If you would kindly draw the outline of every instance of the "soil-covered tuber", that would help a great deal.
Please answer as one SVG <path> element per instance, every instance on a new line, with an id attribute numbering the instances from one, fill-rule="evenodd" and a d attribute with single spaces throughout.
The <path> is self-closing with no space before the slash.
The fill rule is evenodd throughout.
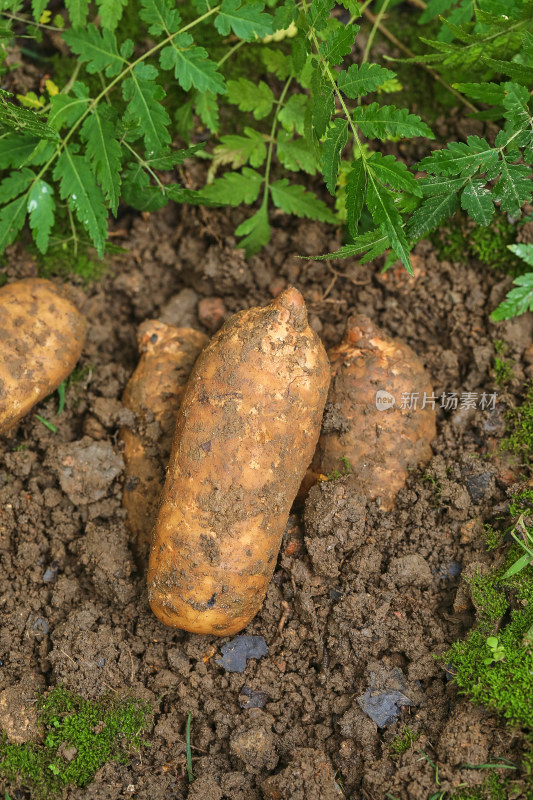
<path id="1" fill-rule="evenodd" d="M 36 404 L 56 389 L 69 376 L 81 354 L 86 332 L 86 319 L 51 281 L 35 278 L 28 278 L 5 285 L 0 290 L 0 434 L 5 434 Z"/>
<path id="2" fill-rule="evenodd" d="M 192 372 L 179 411 L 171 458 L 151 547 L 148 580 L 149 601 L 156 616 L 167 625 L 202 634 L 230 635 L 243 629 L 260 609 L 273 571 L 290 508 L 316 445 L 329 382 L 329 367 L 326 354 L 315 332 L 309 327 L 303 298 L 295 288 L 286 289 L 269 306 L 240 312 L 229 319 L 200 355 Z"/>
<path id="3" fill-rule="evenodd" d="M 436 436 L 436 414 L 432 400 L 433 393 L 429 378 L 420 359 L 408 345 L 396 339 L 389 338 L 366 317 L 358 315 L 349 319 L 344 340 L 329 351 L 332 379 L 328 400 L 329 422 L 321 436 L 314 461 L 315 472 L 326 474 L 350 472 L 350 482 L 369 499 L 381 498 L 381 508 L 391 510 L 398 490 L 404 486 L 409 469 L 429 461 L 432 456 L 430 443 Z"/>
<path id="4" fill-rule="evenodd" d="M 123 498 L 123 505 L 127 511 L 127 523 L 133 534 L 138 557 L 143 562 L 147 557 L 151 531 L 155 521 L 164 480 L 164 468 L 168 462 L 177 413 L 189 375 L 196 359 L 209 339 L 204 334 L 190 328 L 179 328 L 154 320 L 147 320 L 141 324 L 137 332 L 138 348 L 141 355 L 138 366 L 126 386 L 122 400 L 124 406 L 135 413 L 135 428 L 122 427 L 120 437 L 124 444 L 125 478 Z"/>

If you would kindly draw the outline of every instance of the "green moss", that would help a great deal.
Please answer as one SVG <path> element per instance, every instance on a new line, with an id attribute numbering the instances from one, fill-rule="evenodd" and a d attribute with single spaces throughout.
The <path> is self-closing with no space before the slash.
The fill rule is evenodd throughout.
<path id="1" fill-rule="evenodd" d="M 147 727 L 150 716 L 149 703 L 133 698 L 119 699 L 109 696 L 97 701 L 89 701 L 58 687 L 39 700 L 39 722 L 44 731 L 43 743 L 11 744 L 4 733 L 0 739 L 0 776 L 15 786 L 23 786 L 32 790 L 32 798 L 46 798 L 61 794 L 66 786 L 85 787 L 91 782 L 97 770 L 111 760 L 127 763 L 129 751 L 133 748 L 138 749 L 142 742 L 141 733 Z M 70 761 L 64 756 L 69 751 Z"/>
<path id="2" fill-rule="evenodd" d="M 506 778 L 502 777 L 492 772 L 480 786 L 467 788 L 458 789 L 450 798 L 450 800 L 508 800 L 511 788 L 511 781 Z"/>
<path id="3" fill-rule="evenodd" d="M 447 223 L 432 234 L 429 238 L 435 246 L 442 260 L 463 262 L 475 258 L 492 268 L 516 276 L 524 272 L 524 265 L 517 256 L 508 249 L 508 245 L 516 242 L 516 226 L 510 224 L 505 215 L 496 215 L 489 226 L 475 226 L 466 214 L 458 211 Z"/>
<path id="4" fill-rule="evenodd" d="M 392 758 L 398 758 L 410 749 L 420 736 L 420 734 L 414 733 L 409 726 L 405 725 L 399 733 L 394 738 L 389 745 L 389 751 Z"/>
<path id="5" fill-rule="evenodd" d="M 522 404 L 516 408 L 511 410 L 508 415 L 508 435 L 502 442 L 502 448 L 509 450 L 520 455 L 524 458 L 526 464 L 530 465 L 533 460 L 533 381 L 525 386 L 525 395 Z"/>
<path id="6" fill-rule="evenodd" d="M 106 266 L 103 261 L 91 259 L 86 252 L 79 253 L 75 259 L 73 259 L 72 252 L 55 249 L 44 255 L 38 254 L 38 273 L 39 277 L 48 278 L 52 276 L 67 276 L 74 274 L 82 278 L 84 284 L 87 285 L 101 278 L 106 270 Z"/>

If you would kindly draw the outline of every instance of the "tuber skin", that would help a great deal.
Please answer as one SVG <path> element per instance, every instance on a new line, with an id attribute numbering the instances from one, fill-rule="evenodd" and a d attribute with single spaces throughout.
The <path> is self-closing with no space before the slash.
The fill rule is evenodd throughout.
<path id="1" fill-rule="evenodd" d="M 329 405 L 337 416 L 336 429 L 322 432 L 313 465 L 315 471 L 326 475 L 342 468 L 341 459 L 347 459 L 351 469 L 349 481 L 369 499 L 381 498 L 381 508 L 388 511 L 392 508 L 398 491 L 404 486 L 409 469 L 428 462 L 433 454 L 430 444 L 436 435 L 436 413 L 429 403 L 423 410 L 420 406 L 425 392 L 429 398 L 433 392 L 429 377 L 420 359 L 406 343 L 387 337 L 364 315 L 356 315 L 349 319 L 344 339 L 329 351 L 332 380 L 328 400 Z M 376 394 L 377 390 L 385 390 L 394 396 L 396 402 L 392 408 L 380 411 L 376 406 Z M 415 411 L 400 407 L 402 393 L 419 392 L 418 406 Z"/>
<path id="2" fill-rule="evenodd" d="M 242 311 L 230 318 L 200 355 L 193 370 L 180 407 L 169 467 L 151 547 L 148 574 L 148 596 L 154 614 L 165 624 L 199 634 L 231 635 L 243 629 L 260 609 L 271 579 L 292 502 L 316 446 L 329 382 L 329 366 L 324 348 L 314 331 L 309 327 L 303 298 L 295 288 L 288 288 L 266 307 Z"/>
<path id="3" fill-rule="evenodd" d="M 80 357 L 85 339 L 86 329 L 86 319 L 51 281 L 35 278 L 28 278 L 5 285 L 0 290 L 0 434 L 6 434 L 29 412 L 32 407 L 51 393 L 68 377 Z"/>
<path id="4" fill-rule="evenodd" d="M 177 414 L 189 375 L 198 355 L 208 342 L 207 335 L 190 328 L 179 328 L 154 320 L 147 320 L 139 326 L 137 337 L 140 360 L 124 391 L 122 401 L 124 406 L 134 412 L 136 425 L 134 430 L 124 426 L 120 431 L 125 467 L 123 506 L 127 512 L 127 523 L 134 537 L 136 554 L 141 565 L 146 564 L 151 533 L 157 514 L 160 497 L 164 482 L 164 468 L 168 462 Z"/>

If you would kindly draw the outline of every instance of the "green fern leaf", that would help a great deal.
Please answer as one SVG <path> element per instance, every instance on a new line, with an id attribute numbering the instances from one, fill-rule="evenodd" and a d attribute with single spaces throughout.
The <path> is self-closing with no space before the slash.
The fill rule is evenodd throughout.
<path id="1" fill-rule="evenodd" d="M 81 27 L 85 26 L 87 19 L 89 2 L 86 0 L 65 0 L 65 6 L 68 10 L 70 21 L 74 27 Z"/>
<path id="2" fill-rule="evenodd" d="M 352 168 L 348 174 L 346 182 L 346 200 L 345 202 L 347 215 L 346 220 L 349 232 L 354 240 L 356 239 L 358 230 L 358 225 L 364 205 L 366 194 L 366 172 L 364 163 L 362 157 L 353 162 Z"/>
<path id="3" fill-rule="evenodd" d="M 17 197 L 22 193 L 26 191 L 31 182 L 35 179 L 35 173 L 31 170 L 25 167 L 12 173 L 0 183 L 0 197 L 3 204 Z"/>
<path id="4" fill-rule="evenodd" d="M 483 82 L 479 83 L 457 83 L 451 84 L 454 88 L 467 96 L 477 101 L 492 105 L 499 105 L 503 103 L 505 91 L 502 85 L 490 82 Z"/>
<path id="5" fill-rule="evenodd" d="M 6 247 L 13 242 L 15 238 L 23 226 L 26 218 L 26 211 L 27 199 L 25 194 L 3 207 L 0 211 L 0 253 L 3 253 Z"/>
<path id="6" fill-rule="evenodd" d="M 276 145 L 276 152 L 279 162 L 287 169 L 297 172 L 301 170 L 311 175 L 315 175 L 318 168 L 318 164 L 314 150 L 309 145 L 308 141 L 302 137 L 292 138 L 291 134 L 286 131 L 280 131 L 277 138 Z"/>
<path id="7" fill-rule="evenodd" d="M 181 20 L 180 14 L 169 0 L 141 0 L 142 7 L 139 13 L 140 18 L 149 25 L 148 32 L 155 36 L 169 35 L 177 32 L 180 26 Z"/>
<path id="8" fill-rule="evenodd" d="M 514 164 L 510 163 L 504 158 L 500 163 L 500 177 L 495 187 L 494 194 L 494 199 L 501 201 L 501 210 L 508 213 L 513 217 L 520 217 L 522 206 L 526 203 L 531 202 L 533 194 L 533 182 L 531 179 L 531 168 L 522 164 Z"/>
<path id="9" fill-rule="evenodd" d="M 482 62 L 496 72 L 509 76 L 519 83 L 529 87 L 533 82 L 533 68 L 514 62 L 495 59 L 481 55 Z"/>
<path id="10" fill-rule="evenodd" d="M 329 33 L 326 42 L 321 43 L 320 47 L 320 51 L 325 60 L 331 65 L 336 65 L 341 64 L 345 56 L 351 52 L 355 39 L 356 35 L 360 28 L 358 25 L 343 26 L 336 30 Z"/>
<path id="11" fill-rule="evenodd" d="M 415 212 L 409 220 L 407 227 L 407 231 L 411 239 L 417 240 L 429 232 L 433 230 L 445 219 L 453 215 L 458 210 L 459 202 L 456 191 L 453 191 L 446 194 L 445 193 L 427 198 Z"/>
<path id="12" fill-rule="evenodd" d="M 509 319 L 520 315 L 528 311 L 533 311 L 533 272 L 530 272 L 516 278 L 512 283 L 516 288 L 509 291 L 504 301 L 492 312 L 491 317 L 494 321 L 499 321 Z"/>
<path id="13" fill-rule="evenodd" d="M 160 187 L 151 185 L 150 178 L 141 165 L 137 164 L 128 164 L 128 168 L 124 171 L 122 186 L 122 197 L 125 203 L 139 211 L 152 213 L 158 210 L 167 204 L 167 200 Z"/>
<path id="14" fill-rule="evenodd" d="M 121 20 L 124 8 L 127 4 L 127 0 L 97 0 L 102 27 L 114 31 Z"/>
<path id="15" fill-rule="evenodd" d="M 461 206 L 477 224 L 485 226 L 489 224 L 494 213 L 494 204 L 491 191 L 486 186 L 484 180 L 469 180 L 466 185 L 461 195 Z"/>
<path id="16" fill-rule="evenodd" d="M 408 170 L 405 164 L 396 160 L 393 155 L 388 155 L 384 156 L 379 152 L 375 152 L 367 161 L 367 167 L 381 183 L 387 184 L 394 190 L 400 191 L 404 190 L 422 198 L 422 191 L 413 175 Z"/>
<path id="17" fill-rule="evenodd" d="M 193 46 L 193 37 L 187 33 L 183 33 L 176 36 L 171 45 L 162 49 L 160 56 L 160 65 L 163 70 L 174 70 L 174 76 L 185 91 L 189 91 L 192 86 L 200 92 L 209 91 L 215 94 L 224 94 L 226 90 L 222 76 L 217 70 L 217 64 L 208 58 L 208 52 L 202 47 Z"/>
<path id="18" fill-rule="evenodd" d="M 312 192 L 306 191 L 302 185 L 296 184 L 290 184 L 286 177 L 271 184 L 269 188 L 274 205 L 287 213 L 320 221 L 334 223 L 336 222 L 336 217 L 324 202 L 318 198 Z"/>
<path id="19" fill-rule="evenodd" d="M 335 252 L 322 255 L 313 255 L 311 259 L 319 261 L 328 260 L 339 258 L 346 258 L 352 256 L 358 255 L 372 249 L 379 255 L 390 246 L 389 238 L 382 233 L 380 229 L 376 229 L 356 237 L 353 243 L 344 246 Z"/>
<path id="20" fill-rule="evenodd" d="M 0 89 L 0 129 L 4 127 L 22 134 L 42 139 L 54 140 L 58 140 L 57 133 L 47 124 L 41 120 L 36 112 L 13 104 L 6 99 L 12 94 L 4 90 Z"/>
<path id="21" fill-rule="evenodd" d="M 458 192 L 465 184 L 465 178 L 452 178 L 445 176 L 433 176 L 425 178 L 418 178 L 417 185 L 420 189 L 424 197 L 444 194 L 448 194 L 453 191 Z"/>
<path id="22" fill-rule="evenodd" d="M 529 243 L 522 243 L 516 244 L 507 245 L 507 248 L 528 265 L 533 267 L 533 244 Z"/>
<path id="23" fill-rule="evenodd" d="M 313 73 L 311 85 L 312 91 L 312 125 L 317 138 L 321 139 L 325 133 L 330 123 L 332 115 L 335 111 L 333 90 L 330 83 L 322 77 L 318 64 Z"/>
<path id="24" fill-rule="evenodd" d="M 409 253 L 409 248 L 403 227 L 401 217 L 394 203 L 394 197 L 391 192 L 378 184 L 369 176 L 366 199 L 368 208 L 372 216 L 374 222 L 389 239 L 392 247 L 408 272 L 412 275 L 412 270 Z"/>
<path id="25" fill-rule="evenodd" d="M 48 120 L 49 125 L 58 131 L 65 126 L 72 127 L 85 112 L 90 101 L 88 88 L 83 84 L 76 82 L 78 92 L 77 96 L 71 96 L 59 93 L 50 99 L 50 110 Z"/>
<path id="26" fill-rule="evenodd" d="M 0 138 L 0 163 L 4 169 L 10 166 L 18 168 L 28 164 L 39 165 L 45 163 L 52 155 L 54 148 L 52 142 L 45 140 L 41 140 L 33 136 L 22 134 L 13 133 Z"/>
<path id="27" fill-rule="evenodd" d="M 215 204 L 236 206 L 242 203 L 251 204 L 257 200 L 261 186 L 264 181 L 263 176 L 248 167 L 244 167 L 241 173 L 235 172 L 229 172 L 203 188 L 198 193 L 200 201 L 205 200 Z"/>
<path id="28" fill-rule="evenodd" d="M 195 106 L 196 111 L 203 123 L 209 129 L 211 133 L 217 133 L 219 126 L 219 120 L 218 105 L 216 97 L 213 93 L 207 91 L 197 93 L 197 97 Z"/>
<path id="29" fill-rule="evenodd" d="M 107 106 L 94 108 L 93 113 L 86 118 L 80 132 L 81 139 L 87 143 L 86 156 L 92 164 L 96 178 L 100 185 L 109 206 L 115 216 L 118 208 L 121 181 L 120 177 L 121 159 L 121 148 L 115 137 L 116 123 L 110 119 L 111 115 Z"/>
<path id="30" fill-rule="evenodd" d="M 324 177 L 326 185 L 330 194 L 335 195 L 337 179 L 342 151 L 347 143 L 347 136 L 348 122 L 344 119 L 335 119 L 333 127 L 328 130 L 326 139 L 324 143 L 321 167 Z"/>
<path id="31" fill-rule="evenodd" d="M 60 198 L 65 200 L 91 238 L 100 257 L 103 257 L 107 233 L 107 213 L 102 194 L 100 189 L 97 185 L 89 164 L 83 157 L 76 154 L 69 147 L 65 147 L 57 161 L 53 175 L 55 180 L 60 181 Z"/>
<path id="32" fill-rule="evenodd" d="M 270 113 L 275 99 L 272 91 L 265 82 L 261 81 L 255 83 L 244 78 L 240 78 L 237 80 L 227 80 L 227 98 L 230 103 L 237 105 L 241 111 L 253 111 L 253 115 L 256 120 L 262 119 Z"/>
<path id="33" fill-rule="evenodd" d="M 33 184 L 28 195 L 27 204 L 27 210 L 29 213 L 29 223 L 32 230 L 35 242 L 41 254 L 47 252 L 50 232 L 53 226 L 54 222 L 55 203 L 53 199 L 53 189 L 49 184 L 42 180 L 38 180 Z"/>
<path id="34" fill-rule="evenodd" d="M 327 26 L 331 11 L 335 5 L 334 0 L 312 0 L 310 9 L 306 16 L 307 17 L 306 21 L 310 28 L 314 28 L 317 32 L 322 30 Z"/>
<path id="35" fill-rule="evenodd" d="M 273 32 L 272 19 L 268 14 L 262 12 L 265 3 L 254 0 L 248 0 L 243 5 L 240 0 L 222 0 L 219 12 L 215 20 L 215 26 L 221 35 L 226 36 L 232 31 L 237 37 L 246 41 L 263 38 Z"/>
<path id="36" fill-rule="evenodd" d="M 100 32 L 92 22 L 85 29 L 79 28 L 73 28 L 64 32 L 62 38 L 75 54 L 79 56 L 78 60 L 86 65 L 87 72 L 91 74 L 104 71 L 107 77 L 117 76 L 127 63 L 118 51 L 116 38 L 113 32 L 105 29 Z"/>
<path id="37" fill-rule="evenodd" d="M 160 102 L 164 97 L 165 93 L 162 87 L 154 82 L 158 74 L 156 68 L 151 65 L 140 63 L 131 72 L 131 77 L 124 80 L 122 89 L 124 100 L 128 102 L 123 120 L 126 125 L 140 126 L 147 151 L 160 151 L 170 144 L 171 138 L 167 129 L 170 119 L 165 109 Z"/>
<path id="38" fill-rule="evenodd" d="M 46 8 L 48 4 L 48 0 L 32 0 L 31 7 L 32 5 L 32 12 L 34 21 L 38 23 L 40 20 L 42 13 Z"/>
<path id="39" fill-rule="evenodd" d="M 417 165 L 419 169 L 439 175 L 461 175 L 465 177 L 474 175 L 478 170 L 484 172 L 498 161 L 498 151 L 490 147 L 486 140 L 475 136 L 469 136 L 466 143 L 460 142 L 451 142 L 447 148 L 435 151 L 429 156 L 425 158 Z"/>
<path id="40" fill-rule="evenodd" d="M 259 210 L 251 217 L 238 226 L 235 232 L 236 236 L 242 236 L 246 237 L 239 242 L 238 247 L 245 249 L 247 257 L 252 256 L 270 241 L 271 231 L 268 219 L 268 212 L 266 204 L 262 204 Z"/>
<path id="41" fill-rule="evenodd" d="M 304 123 L 306 110 L 309 99 L 307 95 L 303 94 L 293 94 L 279 111 L 278 118 L 285 130 L 292 133 L 294 131 L 301 135 L 304 133 Z"/>
<path id="42" fill-rule="evenodd" d="M 295 0 L 285 0 L 285 2 L 278 4 L 274 12 L 273 27 L 273 31 L 285 30 L 290 26 L 291 22 L 296 22 L 299 14 L 299 9 Z"/>
<path id="43" fill-rule="evenodd" d="M 453 6 L 455 0 L 429 0 L 429 1 L 425 9 L 418 19 L 418 24 L 424 24 L 447 11 Z"/>
<path id="44" fill-rule="evenodd" d="M 250 163 L 252 167 L 257 167 L 261 166 L 267 155 L 264 136 L 260 132 L 246 126 L 244 132 L 245 136 L 235 135 L 230 134 L 225 136 L 220 136 L 220 144 L 214 148 L 213 157 L 213 168 L 215 169 L 221 165 L 231 165 L 233 169 L 237 169 L 247 163 Z"/>
<path id="45" fill-rule="evenodd" d="M 367 138 L 377 138 L 383 141 L 392 137 L 408 137 L 423 136 L 427 138 L 435 138 L 431 130 L 417 115 L 409 113 L 407 109 L 398 109 L 393 105 L 380 107 L 377 102 L 366 106 L 360 106 L 354 109 L 353 119 Z"/>
<path id="46" fill-rule="evenodd" d="M 277 50 L 267 47 L 262 47 L 260 52 L 263 63 L 267 71 L 273 74 L 281 80 L 285 80 L 292 72 L 292 61 L 291 57 L 276 49 Z"/>
<path id="47" fill-rule="evenodd" d="M 395 73 L 376 64 L 366 62 L 361 65 L 354 64 L 349 67 L 348 70 L 339 72 L 337 78 L 338 88 L 348 97 L 352 99 L 362 96 L 375 91 L 383 84 L 387 81 L 397 77 Z"/>
<path id="48" fill-rule="evenodd" d="M 163 170 L 168 170 L 173 169 L 176 165 L 180 165 L 188 158 L 192 157 L 201 150 L 205 149 L 205 142 L 201 142 L 190 147 L 177 150 L 170 152 L 166 150 L 159 153 L 155 153 L 144 160 L 144 164 L 154 169 Z"/>

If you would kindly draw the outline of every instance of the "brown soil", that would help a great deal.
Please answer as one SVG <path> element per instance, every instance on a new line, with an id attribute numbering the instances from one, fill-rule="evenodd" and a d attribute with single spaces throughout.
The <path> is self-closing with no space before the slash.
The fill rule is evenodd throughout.
<path id="1" fill-rule="evenodd" d="M 114 258 L 101 282 L 71 290 L 89 321 L 88 341 L 82 358 L 83 378 L 68 389 L 66 410 L 57 417 L 57 395 L 39 405 L 38 413 L 54 422 L 58 433 L 49 432 L 31 412 L 11 438 L 0 440 L 0 689 L 16 687 L 22 708 L 30 707 L 37 689 L 62 685 L 87 697 L 129 692 L 149 699 L 155 712 L 149 743 L 127 766 L 107 764 L 87 789 L 68 791 L 67 800 L 109 800 L 133 796 L 141 800 L 262 800 L 272 798 L 327 800 L 344 796 L 356 800 L 377 800 L 389 793 L 400 800 L 422 800 L 460 784 L 479 784 L 486 775 L 462 765 L 487 763 L 493 755 L 514 758 L 521 743 L 495 719 L 460 698 L 436 657 L 471 626 L 474 612 L 460 594 L 454 607 L 461 572 L 474 562 L 490 563 L 479 529 L 502 507 L 512 475 L 504 459 L 490 455 L 505 429 L 505 411 L 532 372 L 523 357 L 532 332 L 531 315 L 496 326 L 487 317 L 511 282 L 475 263 L 441 263 L 428 242 L 416 246 L 414 280 L 397 268 L 381 275 L 380 264 L 336 263 L 335 271 L 325 263 L 300 260 L 294 254 L 317 254 L 338 246 L 335 232 L 323 225 L 277 218 L 272 243 L 248 263 L 230 235 L 240 212 L 204 211 L 183 207 L 121 220 L 128 254 Z M 264 637 L 270 651 L 260 659 L 249 660 L 244 673 L 230 673 L 215 662 L 226 639 L 188 634 L 160 625 L 148 607 L 145 580 L 133 556 L 121 506 L 123 465 L 117 433 L 129 419 L 119 400 L 137 361 L 135 331 L 140 322 L 153 317 L 201 327 L 196 308 L 200 298 L 219 298 L 205 318 L 211 332 L 224 305 L 227 313 L 266 303 L 289 282 L 305 294 L 312 325 L 329 348 L 340 340 L 348 313 L 365 313 L 389 334 L 403 338 L 425 362 L 436 392 L 499 392 L 495 410 L 439 410 L 433 461 L 422 471 L 413 472 L 390 513 L 350 491 L 344 479 L 315 487 L 306 510 L 294 517 L 262 610 L 244 632 Z M 380 729 L 360 705 L 386 691 L 398 699 L 397 720 Z M 493 339 L 503 339 L 514 362 L 512 383 L 504 390 L 494 385 Z M 7 272 L 11 280 L 36 273 L 36 266 L 20 247 L 13 247 Z M 391 758 L 389 743 L 407 723 L 421 738 L 400 758 Z M 185 722 L 191 711 L 195 782 L 189 786 L 185 768 Z M 439 764 L 440 787 L 428 759 Z M 183 288 L 191 290 L 167 306 Z M 30 795 L 10 789 L 14 798 Z"/>

